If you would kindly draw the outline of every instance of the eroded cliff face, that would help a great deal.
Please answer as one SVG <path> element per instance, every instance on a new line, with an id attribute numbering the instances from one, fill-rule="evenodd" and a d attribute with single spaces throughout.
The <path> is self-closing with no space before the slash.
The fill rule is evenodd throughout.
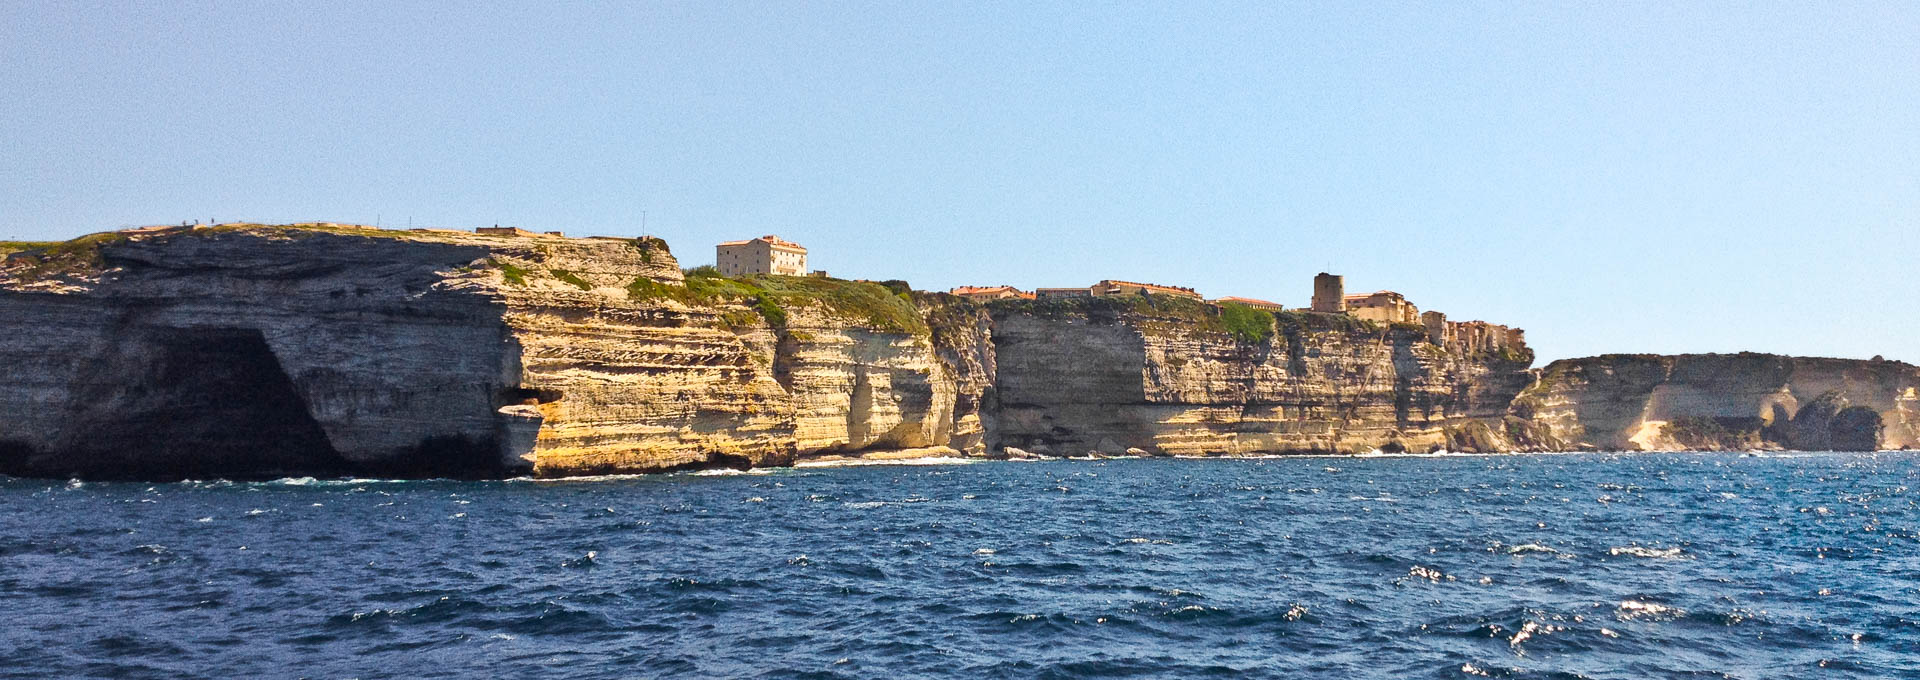
<path id="1" fill-rule="evenodd" d="M 495 414 L 498 387 L 513 382 L 508 333 L 498 322 L 501 300 L 447 285 L 455 270 L 487 258 L 488 248 L 474 243 L 423 241 L 404 248 L 365 247 L 363 238 L 323 231 L 256 233 L 240 229 L 191 234 L 111 235 L 26 257 L 9 257 L 0 281 L 0 397 L 0 465 L 15 473 L 140 478 L 335 473 L 362 470 L 401 475 L 429 467 L 459 474 L 485 474 L 501 466 L 487 445 L 508 435 Z"/>
<path id="2" fill-rule="evenodd" d="M 339 474 L 431 476 L 565 475 L 787 464 L 803 453 L 942 446 L 980 451 L 979 379 L 942 361 L 928 329 L 883 327 L 802 296 L 782 298 L 778 319 L 733 296 L 688 299 L 679 266 L 659 240 L 546 238 L 437 231 L 402 232 L 322 225 L 293 228 L 243 225 L 103 235 L 11 256 L 0 269 L 0 396 L 0 471 L 27 475 L 149 479 Z"/>
<path id="3" fill-rule="evenodd" d="M 978 304 L 948 295 L 909 292 L 904 285 L 787 277 L 735 280 L 696 270 L 686 274 L 658 239 L 582 239 L 318 226 L 231 225 L 100 234 L 66 243 L 23 247 L 0 262 L 0 473 L 138 479 L 312 475 L 458 476 L 571 475 L 782 465 L 811 456 L 1082 454 L 1225 455 L 1301 452 L 1910 447 L 1920 440 L 1916 369 L 1906 364 L 1748 355 L 1594 357 L 1527 371 L 1532 355 L 1517 330 L 1429 315 L 1425 324 L 1380 326 L 1337 315 L 1258 311 L 1161 296 Z"/>
<path id="4" fill-rule="evenodd" d="M 1646 450 L 1784 448 L 1800 450 L 1906 448 L 1920 445 L 1920 413 L 1916 413 L 1916 388 L 1920 386 L 1920 368 L 1897 361 L 1866 361 L 1744 353 L 1725 355 L 1610 355 L 1553 362 L 1540 372 L 1540 379 L 1515 400 L 1514 413 L 1544 428 L 1570 448 Z"/>
<path id="5" fill-rule="evenodd" d="M 1294 452 L 1356 453 L 1377 450 L 1506 450 L 1531 444 L 1509 436 L 1504 417 L 1511 397 L 1527 385 L 1531 353 L 1522 346 L 1470 347 L 1462 343 L 1435 344 L 1418 327 L 1381 327 L 1333 315 L 1282 313 L 1261 333 L 1234 335 L 1213 318 L 1218 309 L 1183 300 L 1096 300 L 997 304 L 991 340 L 998 360 L 995 419 L 991 445 L 1057 455 L 1135 451 L 1171 455 L 1224 455 Z"/>

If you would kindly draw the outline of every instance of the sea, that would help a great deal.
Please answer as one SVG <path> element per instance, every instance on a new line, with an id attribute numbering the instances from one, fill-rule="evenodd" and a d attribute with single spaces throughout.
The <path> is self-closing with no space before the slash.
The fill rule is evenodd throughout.
<path id="1" fill-rule="evenodd" d="M 105 483 L 0 478 L 0 678 L 1920 678 L 1920 453 L 1612 454 L 1135 459 L 975 462 L 955 460 L 553 480 L 425 481 L 284 479 L 270 482 Z"/>

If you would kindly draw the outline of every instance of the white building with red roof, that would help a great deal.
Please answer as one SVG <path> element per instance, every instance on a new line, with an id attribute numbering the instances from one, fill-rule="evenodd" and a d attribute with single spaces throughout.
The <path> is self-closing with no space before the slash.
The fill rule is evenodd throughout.
<path id="1" fill-rule="evenodd" d="M 804 276 L 807 272 L 807 249 L 796 243 L 783 240 L 774 235 L 766 235 L 755 239 L 724 242 L 716 246 L 716 268 L 725 276 L 734 277 L 761 274 Z"/>

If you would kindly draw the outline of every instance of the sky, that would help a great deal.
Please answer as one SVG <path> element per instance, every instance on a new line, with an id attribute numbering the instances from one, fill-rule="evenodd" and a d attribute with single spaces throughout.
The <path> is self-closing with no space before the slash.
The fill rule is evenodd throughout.
<path id="1" fill-rule="evenodd" d="M 660 235 L 687 267 L 712 262 L 715 242 L 772 233 L 809 247 L 811 266 L 841 278 L 904 279 L 925 290 L 964 285 L 1077 286 L 1112 277 L 1306 306 L 1317 271 L 1344 274 L 1349 293 L 1395 289 L 1423 309 L 1525 328 L 1541 360 L 1618 352 L 1759 352 L 1920 360 L 1920 4 L 1905 2 L 1783 3 L 1359 3 L 931 2 L 819 3 L 63 2 L 0 0 L 0 240 L 52 240 L 121 227 L 189 221 L 328 221 L 461 228 L 499 224 L 580 235 Z"/>

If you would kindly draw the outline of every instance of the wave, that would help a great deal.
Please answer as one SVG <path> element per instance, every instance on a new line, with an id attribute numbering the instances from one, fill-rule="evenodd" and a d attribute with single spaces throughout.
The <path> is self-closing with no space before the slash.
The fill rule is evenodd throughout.
<path id="1" fill-rule="evenodd" d="M 1512 546 L 1510 546 L 1506 552 L 1511 555 L 1539 553 L 1559 555 L 1564 553 L 1556 549 L 1538 544 L 1528 543 Z"/>
<path id="2" fill-rule="evenodd" d="M 842 504 L 847 507 L 861 509 L 869 509 L 892 505 L 900 505 L 918 503 L 932 502 L 933 499 L 915 496 L 895 501 L 870 501 L 848 502 Z"/>
<path id="3" fill-rule="evenodd" d="M 1609 554 L 1615 556 L 1623 555 L 1636 557 L 1670 559 L 1684 559 L 1690 557 L 1683 553 L 1682 549 L 1677 547 L 1671 548 L 1653 548 L 1638 546 L 1618 546 L 1609 548 Z"/>
<path id="4" fill-rule="evenodd" d="M 1678 608 L 1658 603 L 1639 600 L 1624 600 L 1617 605 L 1615 613 L 1616 618 L 1625 621 L 1639 620 L 1654 621 L 1667 621 L 1677 619 L 1686 615 L 1685 611 Z"/>
<path id="5" fill-rule="evenodd" d="M 926 457 L 922 458 L 886 459 L 851 459 L 806 461 L 796 462 L 792 467 L 799 468 L 859 467 L 868 466 L 923 466 L 964 465 L 987 462 L 983 459 L 952 457 Z"/>

